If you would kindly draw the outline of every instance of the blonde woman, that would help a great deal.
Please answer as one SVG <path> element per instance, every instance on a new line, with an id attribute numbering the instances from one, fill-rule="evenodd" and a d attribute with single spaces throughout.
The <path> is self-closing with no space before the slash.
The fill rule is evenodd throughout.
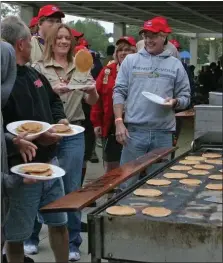
<path id="1" fill-rule="evenodd" d="M 72 124 L 81 125 L 85 118 L 81 102 L 83 98 L 87 104 L 93 105 L 97 102 L 98 96 L 93 78 L 92 79 L 92 85 L 84 87 L 84 91 L 76 90 L 71 91 L 66 87 L 74 85 L 74 81 L 75 67 L 73 55 L 73 37 L 70 29 L 66 24 L 55 25 L 45 42 L 45 47 L 42 59 L 34 64 L 33 67 L 40 72 L 47 78 L 55 92 L 60 95 L 68 121 Z M 81 179 L 85 145 L 83 133 L 77 135 L 63 138 L 59 144 L 58 153 L 58 157 L 60 165 L 66 171 L 66 175 L 63 178 L 66 195 L 67 194 L 81 187 Z M 82 239 L 80 235 L 81 227 L 81 216 L 80 212 L 68 212 L 68 226 L 70 242 L 70 249 L 69 260 L 80 260 L 80 254 L 79 247 L 82 242 Z"/>

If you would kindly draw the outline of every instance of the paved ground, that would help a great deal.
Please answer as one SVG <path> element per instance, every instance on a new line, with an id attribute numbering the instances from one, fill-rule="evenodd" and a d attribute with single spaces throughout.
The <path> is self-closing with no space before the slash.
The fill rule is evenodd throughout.
<path id="1" fill-rule="evenodd" d="M 44 226 L 41 232 L 40 240 L 41 238 L 41 240 L 39 248 L 39 254 L 31 257 L 36 261 L 34 262 L 54 262 L 54 258 L 51 250 L 49 244 L 48 235 L 46 226 Z M 180 138 L 178 143 L 179 149 L 176 154 L 177 155 L 178 155 L 184 152 L 190 148 L 191 141 L 193 140 L 193 122 L 189 118 L 186 122 L 186 119 L 183 124 L 183 127 Z M 96 164 L 89 163 L 87 172 L 86 181 L 94 180 L 94 179 L 99 177 L 103 175 L 104 170 L 103 169 L 103 165 L 101 159 L 101 148 L 97 148 L 96 151 L 100 159 L 100 163 Z M 88 254 L 88 246 L 87 233 L 82 233 L 83 241 L 83 242 L 80 249 L 82 254 L 81 257 L 81 262 L 90 262 L 90 257 Z M 86 215 L 95 208 L 88 208 L 83 211 L 83 217 L 82 221 L 86 223 Z"/>

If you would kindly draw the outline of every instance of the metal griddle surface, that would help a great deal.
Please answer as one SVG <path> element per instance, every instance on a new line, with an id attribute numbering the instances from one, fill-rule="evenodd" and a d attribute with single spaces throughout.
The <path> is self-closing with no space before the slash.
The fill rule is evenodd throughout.
<path id="1" fill-rule="evenodd" d="M 127 222 L 130 222 L 131 217 L 142 219 L 157 221 L 177 223 L 199 224 L 203 225 L 205 224 L 218 226 L 222 226 L 222 203 L 215 203 L 204 200 L 211 197 L 217 197 L 218 200 L 222 200 L 222 191 L 215 191 L 206 189 L 205 186 L 210 183 L 222 183 L 222 180 L 212 180 L 207 178 L 212 174 L 221 174 L 220 169 L 222 169 L 222 165 L 214 165 L 213 163 L 214 169 L 208 170 L 211 174 L 198 176 L 190 175 L 188 173 L 188 179 L 198 179 L 203 182 L 198 186 L 187 186 L 179 183 L 179 179 L 168 179 L 162 176 L 165 173 L 171 173 L 178 172 L 187 174 L 187 171 L 174 171 L 169 168 L 165 169 L 162 173 L 158 174 L 154 179 L 163 179 L 170 180 L 171 184 L 167 186 L 152 186 L 145 183 L 138 188 L 155 189 L 162 191 L 162 195 L 159 197 L 139 197 L 134 195 L 133 192 L 121 199 L 113 205 L 126 205 L 134 207 L 138 213 L 133 216 L 126 216 Z M 141 214 L 142 209 L 150 206 L 155 206 L 169 208 L 172 212 L 172 214 L 166 217 L 157 218 Z M 204 150 L 188 154 L 191 156 L 201 156 Z M 183 165 L 178 162 L 184 159 L 183 158 L 176 161 L 173 165 Z M 107 216 L 112 216 L 103 211 L 100 215 Z M 210 151 L 213 152 L 220 153 L 223 151 Z"/>

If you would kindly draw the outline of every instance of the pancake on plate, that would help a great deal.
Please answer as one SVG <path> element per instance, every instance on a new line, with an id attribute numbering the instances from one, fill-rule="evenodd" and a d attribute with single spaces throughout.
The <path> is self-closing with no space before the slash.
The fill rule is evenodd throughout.
<path id="1" fill-rule="evenodd" d="M 31 133 L 37 133 L 41 131 L 42 131 L 43 127 L 43 125 L 37 122 L 27 122 L 25 123 L 24 123 L 18 126 L 17 129 L 18 133 L 26 132 Z"/>
<path id="2" fill-rule="evenodd" d="M 61 134 L 72 134 L 73 132 L 73 131 L 69 125 L 60 124 L 56 124 L 51 127 L 55 130 L 56 133 Z"/>
<path id="3" fill-rule="evenodd" d="M 20 172 L 23 172 L 21 173 L 37 176 L 50 176 L 54 173 L 53 172 L 49 164 L 32 164 L 34 165 L 30 165 L 24 166 L 20 168 Z"/>

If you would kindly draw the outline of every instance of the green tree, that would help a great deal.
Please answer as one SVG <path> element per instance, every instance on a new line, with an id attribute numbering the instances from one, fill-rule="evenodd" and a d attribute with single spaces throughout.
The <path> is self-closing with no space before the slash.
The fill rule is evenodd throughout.
<path id="1" fill-rule="evenodd" d="M 130 36 L 134 37 L 136 41 L 139 41 L 141 39 L 139 35 L 139 29 L 141 29 L 137 26 L 131 25 L 127 25 L 126 31 L 126 35 L 129 36 Z"/>
<path id="2" fill-rule="evenodd" d="M 18 15 L 20 10 L 19 6 L 10 4 L 2 3 L 1 4 L 1 19 L 5 18 L 8 15 Z"/>
<path id="3" fill-rule="evenodd" d="M 106 34 L 104 27 L 99 24 L 100 23 L 96 21 L 91 19 L 86 19 L 83 21 L 79 20 L 75 23 L 73 22 L 69 22 L 68 24 L 70 27 L 75 29 L 80 32 L 83 32 L 84 34 L 85 39 L 89 42 L 90 46 L 90 48 L 94 50 L 99 51 L 105 52 L 107 47 L 109 44 L 108 40 L 108 36 Z"/>

